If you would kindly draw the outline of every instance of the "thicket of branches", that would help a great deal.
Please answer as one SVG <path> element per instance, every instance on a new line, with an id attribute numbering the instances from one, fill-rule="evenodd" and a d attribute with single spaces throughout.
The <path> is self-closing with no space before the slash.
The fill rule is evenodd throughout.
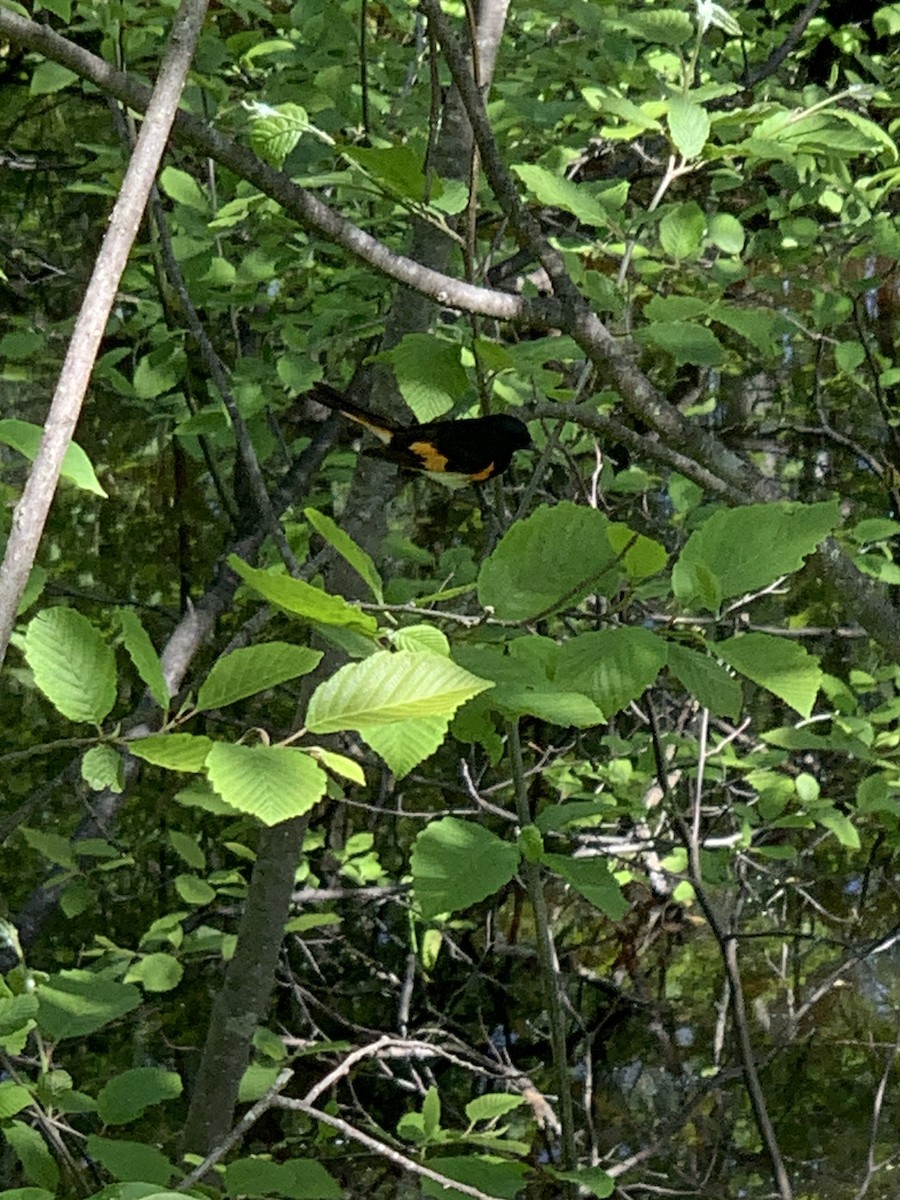
<path id="1" fill-rule="evenodd" d="M 898 718 L 898 533 L 896 116 L 900 83 L 890 52 L 900 5 L 860 15 L 835 0 L 800 7 L 581 3 L 291 3 L 38 0 L 2 6 L 0 430 L 5 550 L 0 583 L 0 794 L 5 946 L 0 1001 L 2 1196 L 284 1195 L 312 1200 L 342 1195 L 890 1197 L 896 1163 Z M 320 379 L 401 424 L 507 410 L 528 421 L 534 444 L 500 481 L 450 494 L 362 453 L 368 442 L 309 398 Z"/>

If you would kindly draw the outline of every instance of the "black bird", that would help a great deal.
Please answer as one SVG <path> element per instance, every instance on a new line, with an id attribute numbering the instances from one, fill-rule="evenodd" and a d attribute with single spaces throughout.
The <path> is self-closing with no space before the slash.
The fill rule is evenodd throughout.
<path id="1" fill-rule="evenodd" d="M 314 385 L 312 396 L 318 402 L 366 428 L 382 442 L 383 447 L 374 453 L 406 469 L 423 473 L 453 490 L 471 483 L 480 483 L 507 470 L 515 450 L 529 448 L 532 443 L 525 423 L 516 417 L 505 414 L 466 419 L 445 420 L 404 427 L 396 425 L 357 406 L 327 384 L 319 382 Z"/>

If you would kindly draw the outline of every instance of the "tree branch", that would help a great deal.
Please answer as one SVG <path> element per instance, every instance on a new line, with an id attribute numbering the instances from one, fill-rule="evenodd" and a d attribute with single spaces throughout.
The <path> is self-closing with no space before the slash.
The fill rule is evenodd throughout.
<path id="1" fill-rule="evenodd" d="M 108 317 L 163 154 L 203 22 L 208 0 L 182 0 L 173 25 L 152 95 L 148 93 L 145 118 L 83 300 L 45 425 L 42 441 L 12 520 L 12 527 L 0 573 L 0 666 L 4 660 L 20 600 L 30 574 L 56 487 L 64 457 L 73 436 Z"/>

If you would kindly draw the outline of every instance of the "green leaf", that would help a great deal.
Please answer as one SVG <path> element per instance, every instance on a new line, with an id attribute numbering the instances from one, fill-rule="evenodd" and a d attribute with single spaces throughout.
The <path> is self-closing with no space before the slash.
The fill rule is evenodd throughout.
<path id="1" fill-rule="evenodd" d="M 38 7 L 44 10 L 52 12 L 62 20 L 66 22 L 71 21 L 72 0 L 42 0 Z"/>
<path id="2" fill-rule="evenodd" d="M 628 910 L 629 906 L 605 859 L 598 856 L 576 859 L 563 855 L 545 854 L 542 861 L 545 866 L 558 874 L 586 899 L 613 921 L 620 921 Z"/>
<path id="3" fill-rule="evenodd" d="M 256 816 L 266 825 L 271 826 L 308 812 L 324 795 L 328 779 L 312 758 L 301 750 L 291 747 L 247 746 L 215 743 L 207 756 L 206 765 L 210 782 L 225 802 L 238 811 Z"/>
<path id="4" fill-rule="evenodd" d="M 54 62 L 45 61 L 38 64 L 32 74 L 29 89 L 30 93 L 35 96 L 52 94 L 62 90 L 78 80 L 79 76 L 69 69 Z"/>
<path id="5" fill-rule="evenodd" d="M 234 555 L 229 555 L 228 562 L 233 570 L 255 591 L 265 599 L 290 613 L 318 623 L 345 627 L 373 637 L 378 631 L 377 621 L 340 597 L 331 595 L 307 583 L 283 574 L 272 574 L 249 566 Z"/>
<path id="6" fill-rule="evenodd" d="M 444 740 L 448 729 L 450 718 L 446 716 L 433 716 L 403 720 L 388 724 L 363 725 L 357 730 L 365 742 L 382 757 L 396 778 L 402 778 L 437 750 Z"/>
<path id="7" fill-rule="evenodd" d="M 450 718 L 461 704 L 491 686 L 490 682 L 476 677 L 444 656 L 427 652 L 397 651 L 381 651 L 360 662 L 346 665 L 317 688 L 310 701 L 306 721 L 307 728 L 315 733 L 330 733 L 351 729 L 371 731 L 373 726 L 425 717 Z"/>
<path id="8" fill-rule="evenodd" d="M 729 213 L 720 212 L 709 215 L 707 219 L 707 236 L 712 243 L 726 254 L 736 255 L 741 253 L 745 244 L 745 235 L 743 227 L 738 219 Z"/>
<path id="9" fill-rule="evenodd" d="M 661 244 L 664 251 L 677 261 L 696 255 L 701 248 L 706 225 L 705 215 L 695 201 L 688 201 L 669 210 L 660 222 L 659 231 Z"/>
<path id="10" fill-rule="evenodd" d="M 272 642 L 235 650 L 216 661 L 199 691 L 196 708 L 200 710 L 221 708 L 274 687 L 288 680 L 307 674 L 315 668 L 323 657 L 322 652 L 284 642 Z"/>
<path id="11" fill-rule="evenodd" d="M 671 355 L 679 366 L 687 364 L 713 367 L 721 365 L 725 357 L 724 347 L 712 331 L 705 326 L 681 321 L 655 322 L 634 332 L 635 339 L 640 342 L 657 346 Z"/>
<path id="12" fill-rule="evenodd" d="M 653 102 L 641 107 L 608 87 L 600 86 L 582 87 L 582 95 L 589 106 L 606 118 L 611 115 L 621 118 L 624 124 L 603 126 L 602 135 L 617 140 L 633 138 L 637 134 L 648 130 L 659 131 L 663 128 L 659 121 L 644 110 L 652 106 Z"/>
<path id="13" fill-rule="evenodd" d="M 684 159 L 696 158 L 701 153 L 709 137 L 710 129 L 710 122 L 708 114 L 702 106 L 687 98 L 675 95 L 669 100 L 668 119 L 669 131 L 674 144 Z"/>
<path id="14" fill-rule="evenodd" d="M 24 826 L 18 831 L 25 842 L 50 862 L 69 870 L 76 868 L 77 862 L 71 839 L 62 835 L 49 830 L 39 830 Z"/>
<path id="15" fill-rule="evenodd" d="M 579 1191 L 582 1189 L 599 1200 L 603 1200 L 612 1195 L 615 1188 L 615 1181 L 607 1172 L 597 1167 L 587 1167 L 576 1170 L 570 1171 L 551 1170 L 553 1177 L 563 1182 L 570 1182 L 576 1184 Z"/>
<path id="16" fill-rule="evenodd" d="M 124 764 L 120 753 L 110 745 L 101 745 L 93 747 L 86 751 L 82 759 L 81 770 L 82 777 L 94 791 L 108 790 L 119 795 L 124 787 Z"/>
<path id="17" fill-rule="evenodd" d="M 587 696 L 556 679 L 560 647 L 546 638 L 528 636 L 513 640 L 506 649 L 493 645 L 459 647 L 455 657 L 475 674 L 494 681 L 496 686 L 484 699 L 484 705 L 501 713 L 508 719 L 523 715 L 531 715 L 559 725 L 587 728 L 603 723 L 603 714 Z"/>
<path id="18" fill-rule="evenodd" d="M 512 165 L 512 170 L 517 174 L 530 193 L 542 204 L 569 212 L 586 225 L 605 228 L 609 225 L 609 217 L 602 204 L 585 184 L 573 182 L 537 165 L 520 163 Z"/>
<path id="19" fill-rule="evenodd" d="M 504 1116 L 525 1103 L 522 1096 L 497 1092 L 480 1096 L 466 1104 L 465 1111 L 467 1119 L 472 1123 L 480 1121 L 492 1121 Z"/>
<path id="20" fill-rule="evenodd" d="M 304 511 L 304 517 L 317 533 L 333 547 L 357 573 L 368 586 L 378 604 L 383 603 L 383 591 L 382 582 L 374 562 L 369 554 L 365 551 L 328 516 L 311 507 L 306 507 Z"/>
<path id="21" fill-rule="evenodd" d="M 440 1121 L 441 1109 L 440 1096 L 437 1088 L 432 1086 L 426 1092 L 422 1106 L 423 1130 L 426 1138 L 431 1139 L 440 1131 Z"/>
<path id="22" fill-rule="evenodd" d="M 0 1120 L 5 1121 L 30 1105 L 33 1099 L 31 1091 L 27 1088 L 10 1080 L 0 1081 Z"/>
<path id="23" fill-rule="evenodd" d="M 29 575 L 28 581 L 20 599 L 17 609 L 17 616 L 23 615 L 35 603 L 42 593 L 48 578 L 48 573 L 46 569 L 38 565 L 33 567 Z"/>
<path id="24" fill-rule="evenodd" d="M 215 900 L 216 891 L 208 882 L 190 874 L 181 874 L 176 877 L 174 883 L 179 896 L 185 903 L 196 906 L 207 906 Z"/>
<path id="25" fill-rule="evenodd" d="M 97 1097 L 97 1112 L 104 1124 L 109 1125 L 125 1124 L 137 1119 L 146 1109 L 163 1101 L 177 1098 L 182 1092 L 182 1083 L 178 1074 L 158 1068 L 144 1067 L 127 1070 L 111 1079 L 101 1089 Z"/>
<path id="26" fill-rule="evenodd" d="M 390 147 L 363 148 L 358 146 L 348 147 L 344 152 L 392 193 L 412 203 L 420 204 L 424 202 L 426 194 L 426 179 L 423 168 L 423 155 L 417 152 L 408 144 L 401 143 Z M 433 198 L 440 196 L 440 183 L 435 180 L 437 187 L 432 187 Z"/>
<path id="27" fill-rule="evenodd" d="M 73 608 L 56 607 L 39 612 L 29 623 L 25 637 L 25 657 L 34 674 L 36 685 L 62 715 L 73 721 L 100 724 L 112 708 L 116 698 L 116 676 L 113 652 L 90 622 Z"/>
<path id="28" fill-rule="evenodd" d="M 333 773 L 361 786 L 365 786 L 366 782 L 364 773 L 359 763 L 343 755 L 319 746 L 307 747 L 306 748 L 311 757 Z"/>
<path id="29" fill-rule="evenodd" d="M 434 626 L 421 624 L 402 627 L 390 633 L 390 640 L 393 647 L 398 650 L 427 651 L 445 656 L 450 656 L 450 644 L 445 634 Z"/>
<path id="30" fill-rule="evenodd" d="M 477 1189 L 488 1196 L 506 1200 L 512 1200 L 523 1190 L 528 1169 L 526 1163 L 509 1161 L 497 1156 L 473 1155 L 429 1158 L 428 1164 L 431 1169 L 457 1182 Z M 470 1200 L 468 1195 L 452 1187 L 447 1187 L 423 1177 L 420 1182 L 422 1194 L 440 1200 Z"/>
<path id="31" fill-rule="evenodd" d="M 669 642 L 668 647 L 668 667 L 684 687 L 701 705 L 715 715 L 737 720 L 743 703 L 743 693 L 739 682 L 711 657 L 675 642 Z"/>
<path id="32" fill-rule="evenodd" d="M 198 772 L 203 769 L 208 754 L 214 743 L 211 738 L 183 733 L 157 734 L 127 742 L 129 751 L 135 756 L 154 765 L 177 771 Z"/>
<path id="33" fill-rule="evenodd" d="M 37 1130 L 17 1120 L 13 1120 L 3 1128 L 3 1135 L 21 1164 L 23 1174 L 28 1182 L 55 1193 L 59 1181 L 59 1171 L 44 1139 Z"/>
<path id="34" fill-rule="evenodd" d="M 623 523 L 611 522 L 607 528 L 607 535 L 610 545 L 620 558 L 630 580 L 636 582 L 652 577 L 664 569 L 668 560 L 668 552 L 662 543 L 637 533 Z"/>
<path id="35" fill-rule="evenodd" d="M 783 352 L 776 334 L 777 315 L 769 310 L 755 307 L 737 307 L 723 303 L 717 303 L 708 310 L 711 319 L 731 329 L 749 342 L 755 352 L 774 357 Z"/>
<path id="36" fill-rule="evenodd" d="M 76 442 L 71 442 L 64 455 L 61 473 L 63 477 L 80 488 L 104 498 L 108 495 L 100 484 L 90 460 L 84 450 Z M 35 459 L 43 434 L 42 426 L 11 418 L 0 420 L 0 443 L 11 446 L 31 461 Z"/>
<path id="37" fill-rule="evenodd" d="M 167 953 L 157 952 L 136 959 L 130 966 L 125 978 L 128 983 L 136 982 L 141 984 L 146 992 L 161 993 L 173 990 L 180 983 L 184 973 L 184 968 L 177 958 Z"/>
<path id="38" fill-rule="evenodd" d="M 857 789 L 856 798 L 857 807 L 860 814 L 881 813 L 888 813 L 894 816 L 900 815 L 900 798 L 892 787 L 892 780 L 885 772 L 867 776 L 861 781 Z"/>
<path id="39" fill-rule="evenodd" d="M 206 866 L 206 857 L 195 836 L 190 836 L 176 829 L 168 829 L 168 840 L 175 851 L 186 864 L 196 870 L 204 870 Z"/>
<path id="40" fill-rule="evenodd" d="M 125 608 L 118 611 L 118 618 L 122 629 L 123 643 L 130 658 L 141 679 L 148 688 L 157 704 L 164 710 L 167 708 L 170 697 L 160 661 L 151 640 L 134 609 Z"/>
<path id="41" fill-rule="evenodd" d="M 61 971 L 40 986 L 38 1019 L 41 1030 L 53 1040 L 72 1037 L 85 1037 L 138 1007 L 141 1002 L 141 994 L 137 988 L 96 973 L 80 969 Z"/>
<path id="42" fill-rule="evenodd" d="M 135 393 L 138 398 L 144 400 L 154 400 L 172 391 L 181 377 L 181 369 L 182 363 L 178 355 L 172 354 L 167 346 L 152 354 L 143 356 L 137 363 L 132 380 Z"/>
<path id="43" fill-rule="evenodd" d="M 344 1190 L 319 1162 L 308 1158 L 292 1157 L 288 1162 L 276 1163 L 269 1159 L 248 1157 L 236 1160 L 228 1165 L 225 1172 L 225 1185 L 228 1195 L 254 1197 L 271 1195 L 296 1200 L 341 1200 Z"/>
<path id="44" fill-rule="evenodd" d="M 708 300 L 686 295 L 672 295 L 668 296 L 654 295 L 643 308 L 643 314 L 648 321 L 659 323 L 666 323 L 678 321 L 694 321 L 707 315 L 710 307 Z"/>
<path id="45" fill-rule="evenodd" d="M 38 999 L 34 993 L 24 993 L 19 995 L 0 997 L 0 1047 L 8 1053 L 17 1054 L 22 1052 L 29 1034 L 36 1024 L 35 1019 L 38 1012 Z"/>
<path id="46" fill-rule="evenodd" d="M 691 19 L 686 12 L 673 9 L 659 8 L 641 10 L 620 18 L 621 26 L 648 42 L 671 46 L 680 46 L 691 38 L 694 31 Z"/>
<path id="47" fill-rule="evenodd" d="M 450 817 L 431 822 L 416 838 L 411 860 L 414 890 L 424 919 L 428 920 L 442 913 L 458 911 L 476 904 L 506 885 L 515 873 L 519 859 L 518 848 L 479 825 Z"/>
<path id="48" fill-rule="evenodd" d="M 714 646 L 714 652 L 736 670 L 778 697 L 805 718 L 810 716 L 823 676 L 817 659 L 796 643 L 763 633 L 749 633 L 731 638 Z"/>
<path id="49" fill-rule="evenodd" d="M 209 199 L 192 175 L 187 172 L 172 166 L 166 166 L 162 171 L 159 178 L 160 185 L 163 191 L 168 197 L 176 202 L 205 215 L 209 214 L 210 208 Z"/>
<path id="50" fill-rule="evenodd" d="M 554 506 L 541 505 L 531 516 L 514 524 L 482 565 L 478 580 L 478 598 L 483 607 L 491 607 L 499 618 L 522 622 L 566 605 L 574 605 L 591 591 L 610 596 L 619 588 L 620 574 L 615 552 L 607 536 L 609 521 L 595 509 L 563 501 Z"/>
<path id="51" fill-rule="evenodd" d="M 400 392 L 419 422 L 430 421 L 446 413 L 468 388 L 468 378 L 461 364 L 461 350 L 459 345 L 430 334 L 414 333 L 405 335 L 396 347 L 378 357 L 392 364 Z"/>
<path id="52" fill-rule="evenodd" d="M 268 163 L 280 169 L 288 155 L 293 151 L 305 133 L 309 133 L 311 129 L 308 115 L 305 109 L 293 103 L 285 103 L 274 107 L 262 106 L 254 111 L 250 132 L 250 143 L 255 152 Z M 290 48 L 296 50 L 291 44 L 286 43 Z"/>
<path id="53" fill-rule="evenodd" d="M 849 817 L 835 809 L 824 810 L 813 813 L 817 823 L 833 833 L 841 845 L 848 849 L 857 851 L 861 849 L 861 844 L 858 832 Z"/>
<path id="54" fill-rule="evenodd" d="M 594 701 L 608 719 L 623 709 L 653 684 L 667 660 L 667 646 L 661 638 L 646 629 L 622 626 L 594 633 L 582 634 L 568 640 L 561 648 L 556 676 L 557 684 L 585 693 Z"/>
<path id="55" fill-rule="evenodd" d="M 672 580 L 676 597 L 685 607 L 698 603 L 714 612 L 709 599 L 698 596 L 696 576 L 684 568 L 702 565 L 716 580 L 720 597 L 729 598 L 768 586 L 781 576 L 800 569 L 804 560 L 840 522 L 840 501 L 835 500 L 811 505 L 782 501 L 717 511 L 689 537 L 674 568 Z"/>
<path id="56" fill-rule="evenodd" d="M 92 1134 L 88 1136 L 86 1144 L 87 1154 L 102 1165 L 114 1179 L 122 1181 L 137 1181 L 154 1184 L 165 1189 L 175 1173 L 175 1168 L 161 1152 L 152 1146 L 139 1142 L 103 1138 Z"/>

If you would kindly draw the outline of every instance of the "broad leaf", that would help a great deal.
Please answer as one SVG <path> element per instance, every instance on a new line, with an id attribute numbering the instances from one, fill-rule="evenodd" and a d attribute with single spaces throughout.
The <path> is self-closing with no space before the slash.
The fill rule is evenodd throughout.
<path id="1" fill-rule="evenodd" d="M 474 1155 L 470 1156 L 435 1157 L 428 1159 L 428 1167 L 455 1181 L 477 1189 L 481 1194 L 503 1200 L 513 1200 L 523 1190 L 528 1169 L 526 1163 L 513 1161 L 497 1156 Z M 470 1194 L 440 1184 L 424 1177 L 421 1181 L 422 1194 L 440 1200 L 469 1200 Z"/>
<path id="2" fill-rule="evenodd" d="M 29 623 L 25 638 L 25 657 L 34 674 L 35 683 L 61 714 L 71 720 L 99 725 L 109 713 L 116 699 L 116 678 L 113 652 L 90 622 L 73 608 L 55 607 L 37 614 Z"/>
<path id="3" fill-rule="evenodd" d="M 379 356 L 392 364 L 400 392 L 419 422 L 427 422 L 445 414 L 463 396 L 469 385 L 467 376 L 462 366 L 460 346 L 430 334 L 412 333 L 404 336 L 397 346 Z"/>
<path id="4" fill-rule="evenodd" d="M 817 658 L 809 654 L 804 647 L 785 639 L 761 633 L 747 633 L 716 644 L 713 651 L 736 670 L 783 700 L 804 718 L 809 718 L 823 677 Z"/>
<path id="5" fill-rule="evenodd" d="M 13 1120 L 4 1126 L 3 1136 L 20 1162 L 25 1179 L 30 1183 L 55 1193 L 59 1180 L 59 1170 L 55 1160 L 50 1153 L 46 1142 L 38 1130 L 18 1120 Z"/>
<path id="6" fill-rule="evenodd" d="M 542 861 L 546 867 L 555 871 L 586 899 L 613 921 L 621 920 L 628 910 L 629 906 L 605 859 L 600 857 L 575 858 L 554 854 L 545 854 Z"/>
<path id="7" fill-rule="evenodd" d="M 71 442 L 65 453 L 61 470 L 62 477 L 84 490 L 91 492 L 106 499 L 107 494 L 100 484 L 93 467 L 85 451 L 78 444 Z M 32 462 L 36 455 L 43 435 L 43 427 L 14 418 L 0 419 L 0 442 L 16 449 Z"/>
<path id="8" fill-rule="evenodd" d="M 531 516 L 514 524 L 482 566 L 478 580 L 478 599 L 483 606 L 492 608 L 499 618 L 524 621 L 567 605 L 574 606 L 591 591 L 610 596 L 617 590 L 622 572 L 608 537 L 609 520 L 595 509 L 564 501 L 554 506 L 541 506 Z"/>
<path id="9" fill-rule="evenodd" d="M 86 1150 L 92 1159 L 100 1163 L 113 1178 L 122 1181 L 137 1181 L 154 1184 L 164 1188 L 172 1179 L 175 1174 L 175 1167 L 158 1149 L 142 1142 L 104 1138 L 92 1134 L 87 1137 Z"/>
<path id="10" fill-rule="evenodd" d="M 287 1162 L 276 1163 L 267 1158 L 248 1157 L 236 1160 L 227 1166 L 225 1174 L 225 1186 L 228 1195 L 253 1197 L 268 1196 L 284 1197 L 288 1200 L 340 1200 L 345 1193 L 338 1183 L 317 1160 L 292 1156 Z"/>
<path id="11" fill-rule="evenodd" d="M 660 221 L 660 242 L 664 251 L 674 259 L 681 260 L 696 255 L 701 248 L 706 225 L 705 216 L 696 201 L 688 201 L 669 210 Z"/>
<path id="12" fill-rule="evenodd" d="M 93 747 L 86 751 L 82 759 L 81 770 L 82 777 L 94 791 L 102 791 L 107 789 L 117 794 L 122 792 L 124 785 L 124 764 L 121 754 L 111 746 L 105 744 Z"/>
<path id="13" fill-rule="evenodd" d="M 657 346 L 671 355 L 677 365 L 689 364 L 714 367 L 721 365 L 725 358 L 725 350 L 718 338 L 706 326 L 682 321 L 655 322 L 635 331 L 635 338 L 639 342 Z"/>
<path id="14" fill-rule="evenodd" d="M 399 779 L 405 776 L 438 749 L 446 735 L 450 719 L 447 715 L 406 719 L 388 724 L 361 725 L 358 729 L 359 734 L 370 747 L 382 757 L 394 775 Z"/>
<path id="15" fill-rule="evenodd" d="M 235 650 L 217 660 L 200 689 L 197 700 L 197 710 L 219 708 L 272 688 L 288 680 L 307 674 L 317 666 L 322 657 L 322 652 L 284 642 L 272 642 Z"/>
<path id="16" fill-rule="evenodd" d="M 128 743 L 129 752 L 139 758 L 152 764 L 172 770 L 188 772 L 197 772 L 202 770 L 208 754 L 213 745 L 212 739 L 201 735 L 193 735 L 185 733 L 151 735 L 145 738 L 134 740 Z"/>
<path id="17" fill-rule="evenodd" d="M 331 733 L 349 729 L 370 729 L 374 726 L 424 717 L 450 718 L 461 704 L 491 686 L 490 682 L 476 677 L 444 656 L 427 652 L 399 651 L 395 653 L 381 651 L 360 662 L 346 665 L 317 688 L 310 701 L 306 722 L 307 728 L 316 733 Z"/>
<path id="18" fill-rule="evenodd" d="M 415 895 L 424 919 L 428 920 L 442 913 L 458 911 L 474 905 L 505 886 L 514 875 L 519 861 L 519 851 L 515 844 L 504 841 L 482 826 L 450 817 L 431 822 L 417 837 L 412 852 L 411 865 Z"/>
<path id="19" fill-rule="evenodd" d="M 569 212 L 585 225 L 606 228 L 609 223 L 608 215 L 602 204 L 585 184 L 571 181 L 540 166 L 520 163 L 513 165 L 513 169 L 531 193 L 542 204 Z"/>
<path id="20" fill-rule="evenodd" d="M 169 693 L 159 658 L 149 636 L 135 610 L 126 608 L 119 611 L 118 616 L 123 635 L 123 643 L 140 677 L 160 707 L 166 710 L 169 700 Z"/>
<path id="21" fill-rule="evenodd" d="M 342 530 L 332 518 L 311 507 L 306 507 L 304 511 L 304 516 L 314 530 L 334 548 L 367 584 L 375 599 L 380 605 L 383 601 L 383 591 L 382 582 L 376 567 L 370 555 L 354 542 L 352 538 Z"/>
<path id="22" fill-rule="evenodd" d="M 346 627 L 371 636 L 377 632 L 377 621 L 340 597 L 331 595 L 305 582 L 283 574 L 274 574 L 251 567 L 232 554 L 228 559 L 228 563 L 239 576 L 263 598 L 290 613 L 321 624 Z"/>
<path id="23" fill-rule="evenodd" d="M 179 985 L 184 975 L 184 968 L 179 960 L 172 955 L 162 952 L 158 952 L 141 956 L 132 963 L 125 977 L 125 981 L 129 983 L 138 982 L 147 992 L 160 993 L 171 991 Z M 205 902 L 210 903 L 216 897 L 213 889 L 207 887 Z"/>
<path id="24" fill-rule="evenodd" d="M 686 159 L 695 158 L 701 153 L 708 139 L 710 131 L 710 121 L 706 110 L 700 105 L 686 97 L 674 96 L 669 100 L 668 123 L 671 137 L 680 154 Z"/>
<path id="25" fill-rule="evenodd" d="M 594 633 L 582 634 L 568 640 L 561 648 L 556 683 L 587 694 L 608 719 L 623 709 L 654 683 L 667 658 L 667 647 L 663 640 L 648 630 L 623 626 Z"/>
<path id="26" fill-rule="evenodd" d="M 689 537 L 673 570 L 673 586 L 677 597 L 683 605 L 698 604 L 713 611 L 712 597 L 700 593 L 695 568 L 703 568 L 715 580 L 720 599 L 725 599 L 768 586 L 781 576 L 800 569 L 804 560 L 840 521 L 839 499 L 810 505 L 787 501 L 751 505 L 716 512 Z"/>
<path id="27" fill-rule="evenodd" d="M 224 801 L 238 811 L 256 816 L 268 826 L 299 816 L 310 810 L 324 795 L 327 782 L 325 774 L 307 753 L 292 747 L 249 746 L 215 743 L 207 756 L 206 767 L 210 781 Z"/>
<path id="28" fill-rule="evenodd" d="M 743 700 L 741 685 L 713 658 L 676 642 L 669 642 L 668 647 L 668 667 L 684 687 L 703 707 L 709 709 L 715 715 L 737 720 Z"/>
<path id="29" fill-rule="evenodd" d="M 53 1040 L 72 1037 L 83 1037 L 92 1033 L 138 1007 L 141 1001 L 141 993 L 137 988 L 102 975 L 81 969 L 62 971 L 40 986 L 38 1023 L 42 1031 Z"/>
<path id="30" fill-rule="evenodd" d="M 102 1087 L 97 1097 L 98 1114 L 105 1125 L 126 1124 L 138 1118 L 147 1108 L 163 1101 L 177 1098 L 182 1093 L 182 1083 L 178 1074 L 155 1067 L 142 1067 L 128 1070 L 114 1077 Z"/>

